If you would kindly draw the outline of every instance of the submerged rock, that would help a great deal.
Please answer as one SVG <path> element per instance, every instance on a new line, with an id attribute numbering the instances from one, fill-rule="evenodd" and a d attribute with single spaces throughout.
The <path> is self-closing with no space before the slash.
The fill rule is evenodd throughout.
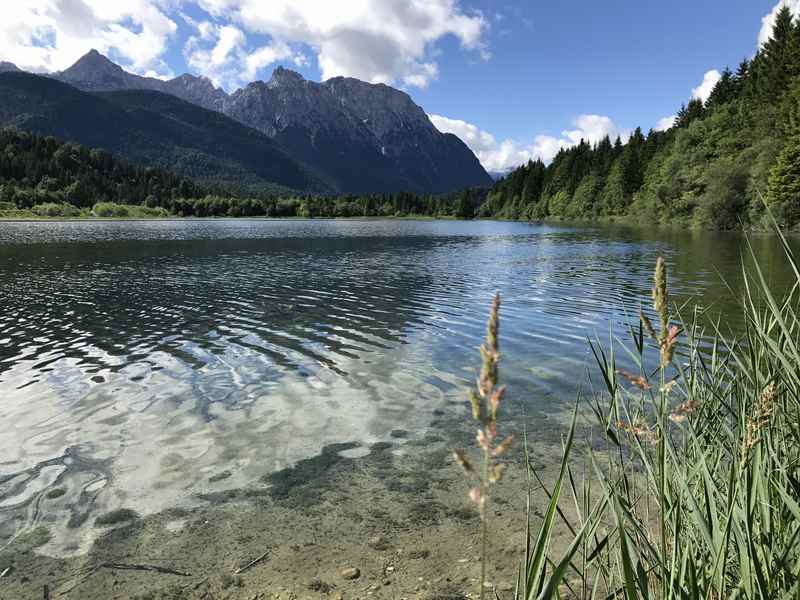
<path id="1" fill-rule="evenodd" d="M 340 576 L 345 579 L 350 580 L 354 580 L 359 578 L 361 574 L 359 569 L 354 567 L 346 568 L 340 571 Z"/>

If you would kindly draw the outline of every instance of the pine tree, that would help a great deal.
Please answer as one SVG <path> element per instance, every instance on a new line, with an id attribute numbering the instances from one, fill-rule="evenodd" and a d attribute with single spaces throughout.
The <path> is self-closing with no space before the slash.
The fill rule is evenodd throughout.
<path id="1" fill-rule="evenodd" d="M 697 119 L 701 119 L 705 114 L 705 109 L 703 103 L 700 99 L 694 98 L 687 105 L 683 105 L 679 111 L 678 111 L 675 123 L 675 127 L 682 128 L 688 127 L 691 122 Z"/>
<path id="2" fill-rule="evenodd" d="M 788 138 L 783 149 L 779 155 L 777 161 L 770 174 L 767 197 L 767 203 L 772 208 L 783 225 L 787 227 L 793 227 L 800 222 L 800 135 L 794 135 Z"/>
<path id="3" fill-rule="evenodd" d="M 708 111 L 728 103 L 735 99 L 738 95 L 739 89 L 737 81 L 730 69 L 726 68 L 721 75 L 720 79 L 712 90 L 706 102 L 705 106 Z"/>
<path id="4" fill-rule="evenodd" d="M 758 73 L 759 92 L 764 97 L 776 98 L 784 92 L 791 77 L 798 73 L 798 63 L 800 59 L 800 38 L 794 24 L 792 14 L 788 6 L 784 5 L 778 12 L 770 39 L 763 44 L 754 62 Z"/>
<path id="5" fill-rule="evenodd" d="M 599 202 L 599 209 L 601 214 L 608 215 L 622 215 L 627 201 L 625 195 L 625 178 L 623 162 L 623 158 L 621 155 L 613 164 L 600 195 Z"/>

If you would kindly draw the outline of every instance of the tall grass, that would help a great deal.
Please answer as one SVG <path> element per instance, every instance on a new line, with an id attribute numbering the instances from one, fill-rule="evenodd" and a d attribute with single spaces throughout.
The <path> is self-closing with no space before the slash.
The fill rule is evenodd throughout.
<path id="1" fill-rule="evenodd" d="M 629 339 L 590 342 L 597 364 L 599 390 L 577 404 L 571 427 L 563 442 L 563 461 L 555 481 L 546 491 L 551 500 L 543 517 L 531 525 L 515 599 L 575 598 L 742 599 L 800 598 L 800 297 L 800 268 L 785 238 L 777 232 L 796 281 L 785 297 L 775 297 L 751 249 L 753 268 L 745 269 L 745 286 L 740 308 L 747 324 L 737 339 L 724 330 L 724 319 L 705 327 L 707 320 L 697 309 L 684 314 L 669 304 L 666 265 L 660 259 L 656 267 L 653 291 L 654 324 L 643 311 L 629 329 Z M 581 452 L 575 434 L 578 413 L 586 406 L 595 430 L 603 442 Z M 550 543 L 558 528 L 570 531 L 572 542 L 555 557 Z M 632 373 L 617 368 L 620 355 L 636 367 Z"/>
<path id="2" fill-rule="evenodd" d="M 499 323 L 500 295 L 496 294 L 493 301 L 487 326 L 486 340 L 480 347 L 482 362 L 481 370 L 474 389 L 469 394 L 473 419 L 478 425 L 476 441 L 480 451 L 481 462 L 475 467 L 467 454 L 466 450 L 460 449 L 454 452 L 455 458 L 464 470 L 466 475 L 475 483 L 469 494 L 472 501 L 478 506 L 481 522 L 481 558 L 480 599 L 484 599 L 486 584 L 487 547 L 490 492 L 490 487 L 501 480 L 504 466 L 495 460 L 507 451 L 513 441 L 513 435 L 509 435 L 500 441 L 498 433 L 497 422 L 498 411 L 505 393 L 505 386 L 499 386 Z"/>

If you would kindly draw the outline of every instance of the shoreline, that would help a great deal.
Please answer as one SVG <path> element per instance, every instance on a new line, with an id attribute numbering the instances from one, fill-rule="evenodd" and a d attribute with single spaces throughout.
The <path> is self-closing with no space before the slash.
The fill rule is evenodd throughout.
<path id="1" fill-rule="evenodd" d="M 200 217 L 196 216 L 138 217 L 94 217 L 90 216 L 72 217 L 0 217 L 0 223 L 117 222 L 242 221 L 396 221 L 430 221 L 499 222 L 515 223 L 555 227 L 582 228 L 605 227 L 615 227 L 634 230 L 644 230 L 651 229 L 668 232 L 681 231 L 691 233 L 712 233 L 724 235 L 736 234 L 776 235 L 770 227 L 756 227 L 737 229 L 709 229 L 683 224 L 643 223 L 635 220 L 626 222 L 627 217 L 612 217 L 589 221 L 578 221 L 554 219 L 544 219 L 530 220 L 484 217 L 466 219 L 450 216 L 407 215 L 402 216 L 307 217 L 293 216 L 286 217 L 264 216 L 214 216 Z M 785 231 L 784 235 L 792 237 L 800 236 L 800 230 Z"/>

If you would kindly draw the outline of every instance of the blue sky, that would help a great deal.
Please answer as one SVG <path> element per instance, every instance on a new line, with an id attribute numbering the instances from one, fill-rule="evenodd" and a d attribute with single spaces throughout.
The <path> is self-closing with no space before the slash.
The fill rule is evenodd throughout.
<path id="1" fill-rule="evenodd" d="M 18 0 L 5 6 L 0 31 L 0 58 L 32 71 L 53 71 L 65 68 L 92 46 L 134 72 L 167 78 L 185 72 L 205 75 L 230 91 L 254 79 L 267 79 L 278 64 L 291 68 L 316 81 L 332 75 L 347 75 L 404 88 L 423 107 L 440 129 L 455 132 L 471 146 L 488 169 L 501 170 L 535 157 L 547 160 L 560 148 L 584 138 L 595 140 L 606 134 L 626 136 L 633 127 L 666 126 L 683 101 L 708 92 L 720 70 L 752 55 L 768 30 L 779 0 L 703 0 L 667 2 L 620 0 L 558 2 L 507 0 Z M 800 0 L 781 0 L 798 12 Z"/>

